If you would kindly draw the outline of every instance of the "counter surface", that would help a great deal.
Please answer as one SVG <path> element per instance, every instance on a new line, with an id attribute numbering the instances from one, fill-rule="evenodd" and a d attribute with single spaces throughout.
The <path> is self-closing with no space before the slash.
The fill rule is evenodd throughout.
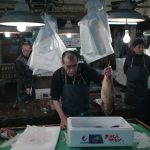
<path id="1" fill-rule="evenodd" d="M 34 101 L 24 102 L 18 102 L 17 104 L 13 103 L 0 103 L 0 125 L 1 127 L 18 126 L 24 126 L 28 124 L 33 125 L 54 124 L 59 124 L 60 122 L 59 116 L 58 115 L 56 111 L 50 109 L 50 101 L 48 100 L 32 100 Z M 133 118 L 133 108 L 130 106 L 123 104 L 125 103 L 116 102 L 115 104 L 115 108 L 111 115 L 112 116 L 121 116 L 128 119 L 129 118 Z M 104 116 L 104 115 L 101 111 L 100 106 L 94 102 L 92 102 L 91 105 L 91 112 L 92 116 Z M 94 99 L 95 95 L 91 95 L 91 98 Z"/>
<path id="2" fill-rule="evenodd" d="M 131 147 L 93 147 L 89 148 L 89 147 L 82 148 L 76 147 L 78 148 L 72 148 L 67 146 L 65 138 L 65 134 L 66 130 L 61 130 L 60 134 L 56 148 L 56 150 L 98 150 L 102 149 L 103 150 L 138 150 L 138 149 L 135 145 Z M 150 129 L 149 131 L 150 127 L 149 126 L 145 126 L 136 120 L 134 122 L 132 121 L 127 121 L 131 124 L 135 130 L 135 131 L 142 132 L 146 133 L 149 137 L 150 135 Z M 1 148 L 1 150 L 9 150 L 12 148 L 10 147 L 4 147 L 6 148 Z M 5 140 L 3 140 L 1 138 L 0 143 L 0 144 Z M 149 150 L 149 148 L 144 148 L 146 149 L 142 149 L 145 150 Z"/>

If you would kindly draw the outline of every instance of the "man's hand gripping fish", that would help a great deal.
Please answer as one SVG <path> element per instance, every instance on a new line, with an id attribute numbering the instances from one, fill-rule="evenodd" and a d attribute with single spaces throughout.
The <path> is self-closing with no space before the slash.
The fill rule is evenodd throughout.
<path id="1" fill-rule="evenodd" d="M 104 74 L 104 78 L 102 82 L 101 95 L 102 105 L 101 103 L 102 111 L 103 111 L 105 115 L 110 115 L 112 113 L 114 105 L 115 94 L 113 93 L 115 92 L 114 89 L 113 81 L 112 76 L 108 77 L 105 75 Z"/>

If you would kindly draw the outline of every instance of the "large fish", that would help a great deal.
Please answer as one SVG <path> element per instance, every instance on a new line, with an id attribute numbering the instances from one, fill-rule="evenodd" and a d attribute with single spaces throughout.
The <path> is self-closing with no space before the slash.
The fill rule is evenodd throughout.
<path id="1" fill-rule="evenodd" d="M 107 79 L 106 75 L 104 75 L 104 78 L 102 82 L 101 94 L 102 106 L 102 111 L 103 111 L 105 115 L 110 115 L 112 113 L 114 105 L 115 94 L 113 93 L 115 92 L 114 89 L 113 81 L 112 77 L 108 78 Z"/>

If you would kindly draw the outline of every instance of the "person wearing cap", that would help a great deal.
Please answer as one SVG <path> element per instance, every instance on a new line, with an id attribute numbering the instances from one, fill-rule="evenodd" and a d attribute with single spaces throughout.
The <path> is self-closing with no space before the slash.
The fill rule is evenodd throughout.
<path id="1" fill-rule="evenodd" d="M 96 70 L 92 68 L 88 65 L 84 63 L 78 63 L 78 57 L 74 51 L 65 51 L 62 56 L 62 67 L 55 71 L 52 78 L 51 87 L 51 97 L 54 107 L 56 110 L 60 118 L 60 124 L 61 128 L 66 128 L 67 126 L 67 117 L 72 116 L 88 116 L 90 115 L 90 111 L 89 104 L 90 104 L 89 99 L 89 89 L 90 81 L 92 81 L 99 85 L 101 85 L 102 79 L 103 79 L 103 75 L 98 74 Z M 104 74 L 108 77 L 112 76 L 111 75 L 111 68 L 109 65 L 109 67 L 105 69 Z"/>
<path id="2" fill-rule="evenodd" d="M 34 99 L 35 96 L 34 91 L 32 79 L 32 71 L 27 64 L 29 58 L 31 53 L 31 45 L 29 41 L 26 42 L 26 41 L 21 44 L 21 53 L 17 59 L 16 60 L 16 64 L 15 62 L 17 74 L 17 101 L 26 101 Z"/>
<path id="3" fill-rule="evenodd" d="M 136 117 L 140 120 L 146 123 L 148 123 L 150 118 L 148 115 L 149 100 L 148 95 L 148 80 L 150 73 L 150 58 L 149 56 L 144 54 L 144 50 L 145 44 L 144 40 L 140 38 L 136 38 L 138 39 L 135 39 L 132 45 L 132 49 L 131 53 L 127 56 L 124 65 L 124 72 L 127 78 L 126 90 L 125 97 L 125 103 L 126 103 L 135 107 L 135 117 Z"/>

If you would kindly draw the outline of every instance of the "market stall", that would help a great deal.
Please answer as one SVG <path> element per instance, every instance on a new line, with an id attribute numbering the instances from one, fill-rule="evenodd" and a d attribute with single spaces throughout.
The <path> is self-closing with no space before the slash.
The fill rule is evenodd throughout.
<path id="1" fill-rule="evenodd" d="M 68 146 L 66 142 L 67 130 L 62 130 L 60 131 L 58 140 L 56 146 L 55 150 L 87 150 L 87 149 L 92 150 L 104 149 L 109 150 L 117 150 L 115 149 L 122 150 L 139 150 L 137 149 L 142 148 L 144 150 L 148 150 L 150 146 L 150 141 L 146 141 L 145 137 L 147 137 L 147 139 L 150 139 L 150 127 L 144 124 L 138 120 L 136 119 L 130 119 L 132 120 L 128 120 L 128 122 L 134 129 L 134 141 L 133 146 L 129 146 L 115 147 L 97 147 L 79 147 L 75 147 L 73 148 Z M 17 133 L 22 133 L 24 131 L 25 127 L 13 127 L 14 131 L 15 129 Z M 0 148 L 2 150 L 11 150 L 11 146 L 7 146 L 7 147 Z M 0 144 L 2 144 L 5 140 L 0 139 Z M 48 126 L 51 127 L 59 127 L 57 126 Z M 143 145 L 144 141 L 145 139 L 145 145 Z M 138 137 L 139 134 L 142 137 Z"/>

